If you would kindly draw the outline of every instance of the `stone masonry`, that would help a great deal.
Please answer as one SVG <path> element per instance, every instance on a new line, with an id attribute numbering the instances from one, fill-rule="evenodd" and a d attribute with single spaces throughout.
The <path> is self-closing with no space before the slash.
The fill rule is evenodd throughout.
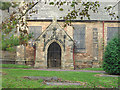
<path id="1" fill-rule="evenodd" d="M 46 68 L 47 68 L 47 57 L 48 49 L 49 45 L 53 43 L 54 42 L 58 43 L 61 48 L 61 67 L 59 68 L 64 69 L 70 68 L 73 69 L 73 54 L 72 50 L 73 46 L 73 40 L 61 27 L 56 21 L 53 21 L 49 27 L 48 25 L 48 29 L 47 27 L 45 31 L 43 31 L 43 32 L 40 36 L 36 41 L 36 56 L 35 67 Z"/>
<path id="2" fill-rule="evenodd" d="M 72 22 L 72 25 L 84 25 L 86 26 L 85 33 L 85 43 L 86 49 L 82 52 L 75 52 L 73 51 L 74 46 L 74 42 L 73 37 L 74 28 L 71 26 L 64 27 L 64 22 L 60 21 L 55 21 L 55 20 L 53 21 L 28 21 L 28 26 L 40 26 L 42 27 L 42 31 L 41 35 L 37 38 L 35 42 L 36 44 L 36 48 L 35 63 L 34 67 L 41 68 L 48 68 L 47 63 L 48 63 L 47 60 L 48 49 L 51 44 L 55 42 L 60 46 L 61 50 L 61 64 L 60 68 L 63 69 L 74 69 L 74 67 L 77 69 L 82 68 L 95 67 L 99 67 L 102 61 L 103 51 L 105 47 L 107 44 L 107 27 L 118 27 L 119 23 L 117 22 L 105 22 L 104 25 L 104 33 L 103 32 L 103 23 L 102 21 L 98 21 L 78 22 Z M 103 41 L 104 40 L 104 48 L 103 45 Z M 103 33 L 104 35 L 104 38 L 103 37 Z M 22 58 L 21 60 L 24 61 Z M 17 59 L 19 60 L 21 59 Z"/>

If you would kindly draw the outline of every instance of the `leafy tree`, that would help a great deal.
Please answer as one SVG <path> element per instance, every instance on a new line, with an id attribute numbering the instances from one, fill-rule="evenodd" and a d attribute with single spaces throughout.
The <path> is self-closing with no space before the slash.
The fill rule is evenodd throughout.
<path id="1" fill-rule="evenodd" d="M 29 4 L 26 4 L 25 5 L 18 8 L 18 11 L 17 10 L 13 12 L 10 16 L 11 16 L 6 19 L 4 22 L 2 22 L 2 24 L 0 25 L 0 27 L 2 27 L 1 30 L 2 31 L 2 50 L 9 50 L 14 47 L 13 46 L 20 45 L 20 44 L 26 45 L 29 39 L 32 38 L 32 34 L 31 33 L 29 35 L 27 31 L 27 22 L 24 19 L 25 14 L 28 12 L 28 8 L 30 9 L 31 8 L 30 5 L 33 5 L 34 6 L 33 4 L 30 3 Z M 16 7 L 18 4 L 17 4 L 13 2 L 10 4 L 10 2 L 2 2 L 2 4 L 6 4 L 7 5 L 10 4 L 10 5 L 7 7 L 6 5 L 4 8 L 6 8 L 4 10 L 10 7 L 10 5 L 13 7 Z M 15 28 L 19 27 L 19 31 L 20 31 L 20 36 L 14 36 L 12 35 L 11 37 L 9 37 L 11 35 L 11 32 L 13 34 L 13 33 L 17 33 L 17 29 L 15 29 Z M 26 7 L 26 5 L 29 6 L 26 10 L 25 7 Z M 24 9 L 25 9 L 25 13 L 24 13 Z M 3 8 L 3 6 L 0 7 Z M 6 38 L 6 37 L 9 37 L 9 38 Z M 20 13 L 18 14 L 18 13 Z M 18 24 L 20 24 L 18 25 Z M 25 27 L 23 28 L 23 27 Z M 20 4 L 20 3 L 19 3 Z M 2 9 L 3 10 L 3 9 Z M 16 41 L 17 40 L 17 41 Z"/>
<path id="2" fill-rule="evenodd" d="M 3 10 L 8 10 L 9 13 L 9 8 L 12 7 L 14 8 L 18 6 L 18 5 L 20 5 L 15 2 L 4 2 L 0 1 L 0 9 Z"/>
<path id="3" fill-rule="evenodd" d="M 8 34 L 14 30 L 14 28 L 18 28 L 14 31 L 16 34 L 17 30 L 20 32 L 20 36 L 18 37 L 19 39 L 20 44 L 26 45 L 30 36 L 28 33 L 27 29 L 28 29 L 27 23 L 25 19 L 25 15 L 36 5 L 40 2 L 42 1 L 40 0 L 41 1 L 27 2 L 23 2 L 22 1 L 23 5 L 19 6 L 17 10 L 12 13 L 9 18 L 8 18 L 3 22 L 2 23 L 0 26 L 1 27 L 3 28 L 1 29 L 5 36 L 10 35 Z M 70 6 L 73 9 L 69 10 L 68 8 L 68 14 L 64 17 L 60 17 L 66 20 L 65 23 L 65 27 L 67 24 L 71 25 L 71 20 L 76 19 L 78 16 L 81 20 L 85 18 L 83 17 L 88 17 L 86 18 L 90 19 L 90 15 L 88 11 L 91 10 L 94 12 L 92 13 L 97 13 L 100 6 L 99 2 L 95 1 L 97 2 L 83 2 L 80 0 L 72 0 L 71 2 L 67 2 L 62 0 L 57 1 L 57 0 L 54 1 L 56 2 L 53 2 L 45 1 L 45 4 L 49 4 L 52 5 L 57 6 L 57 9 L 58 7 L 60 11 L 64 11 L 65 10 L 61 7 L 66 4 Z M 18 3 L 12 2 L 0 2 L 0 9 L 4 10 L 9 8 L 10 6 L 15 7 L 19 5 L 21 4 L 17 2 Z M 115 18 L 117 18 L 118 18 L 118 16 L 116 17 L 115 14 L 110 12 L 111 8 L 115 8 L 111 6 L 105 8 L 109 15 L 110 15 Z M 32 10 L 31 14 L 36 12 L 36 10 Z M 78 8 L 75 7 L 78 6 Z M 83 6 L 83 8 L 80 7 Z"/>
<path id="4" fill-rule="evenodd" d="M 2 35 L 2 50 L 14 51 L 14 46 L 20 45 L 19 44 L 19 40 L 17 36 L 12 35 L 11 37 L 7 38 L 4 37 L 4 35 Z"/>
<path id="5" fill-rule="evenodd" d="M 83 20 L 85 16 L 86 18 L 87 16 L 88 20 L 90 20 L 90 16 L 89 12 L 90 10 L 94 13 L 98 13 L 99 12 L 98 9 L 100 7 L 100 3 L 98 1 L 92 2 L 88 2 L 90 1 L 85 2 L 81 0 L 73 0 L 70 2 L 65 1 L 61 0 L 57 1 L 58 0 L 54 0 L 57 2 L 51 2 L 48 4 L 53 5 L 58 7 L 60 11 L 64 11 L 64 8 L 62 8 L 64 4 L 65 5 L 66 4 L 72 8 L 67 10 L 69 11 L 68 12 L 66 16 L 64 17 L 60 17 L 62 18 L 67 21 L 65 21 L 65 27 L 68 23 L 68 25 L 71 25 L 71 20 L 73 20 L 77 18 L 80 18 L 78 19 Z M 111 15 L 111 19 L 115 19 L 119 18 L 115 13 L 113 10 L 115 6 L 119 3 L 120 3 L 120 1 L 115 4 L 116 5 L 111 6 L 111 5 L 107 7 L 104 7 L 105 11 L 107 12 L 110 17 Z"/>
<path id="6" fill-rule="evenodd" d="M 16 2 L 4 2 L 0 1 L 0 9 L 2 10 L 6 10 L 10 8 L 11 7 L 15 8 L 16 7 L 20 4 Z"/>
<path id="7" fill-rule="evenodd" d="M 10 2 L 1 2 L 0 0 L 0 9 L 3 10 L 10 9 L 8 8 L 12 5 L 11 4 Z"/>
<path id="8" fill-rule="evenodd" d="M 119 58 L 120 52 L 120 40 L 118 36 L 117 36 L 113 38 L 108 44 L 105 49 L 104 55 L 103 58 L 103 69 L 109 74 L 116 74 L 120 75 L 120 56 Z"/>

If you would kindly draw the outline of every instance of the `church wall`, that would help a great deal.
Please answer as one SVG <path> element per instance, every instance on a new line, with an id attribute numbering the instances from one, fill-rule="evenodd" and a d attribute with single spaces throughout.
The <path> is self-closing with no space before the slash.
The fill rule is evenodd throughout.
<path id="1" fill-rule="evenodd" d="M 42 26 L 42 32 L 52 23 L 50 22 L 43 22 L 35 21 L 31 21 L 33 22 L 28 22 L 28 26 Z"/>
<path id="2" fill-rule="evenodd" d="M 24 64 L 29 65 L 33 66 L 34 64 L 34 48 L 32 46 L 28 45 L 26 47 L 26 54 L 25 59 L 26 57 L 26 63 Z"/>
<path id="3" fill-rule="evenodd" d="M 29 45 L 26 46 L 20 45 L 16 47 L 16 62 L 14 63 L 19 64 L 21 64 L 24 65 L 22 64 L 29 65 L 33 66 L 34 64 L 34 48 Z"/>
<path id="4" fill-rule="evenodd" d="M 84 53 L 74 53 L 74 57 L 76 65 L 76 68 L 80 68 L 93 67 L 97 67 L 101 66 L 102 59 L 103 53 L 103 44 L 102 46 L 103 40 L 103 22 L 76 22 L 72 23 L 72 25 L 77 24 L 81 24 L 79 25 L 84 24 L 86 25 L 86 49 Z M 93 28 L 97 28 L 98 32 L 98 51 L 95 52 L 98 52 L 97 60 L 95 60 L 94 54 L 93 39 Z M 120 24 L 119 24 L 116 22 L 105 22 L 104 25 L 104 48 L 107 44 L 107 27 L 116 27 L 120 26 Z M 67 30 L 67 31 L 69 35 L 69 30 Z M 62 24 L 61 24 L 62 26 L 64 25 Z"/>
<path id="5" fill-rule="evenodd" d="M 18 47 L 17 45 L 16 52 L 16 57 L 17 55 L 16 60 L 16 64 L 20 64 L 24 65 L 25 63 L 25 55 L 24 57 L 25 53 L 25 47 L 23 45 L 19 45 Z"/>
<path id="6" fill-rule="evenodd" d="M 45 41 L 41 40 L 37 42 L 36 49 L 36 56 L 35 67 L 46 68 L 48 67 L 46 65 L 47 63 L 44 56 L 45 56 L 45 52 L 43 51 L 44 45 L 43 41 L 44 42 Z"/>
<path id="7" fill-rule="evenodd" d="M 47 64 L 47 58 L 48 48 L 50 45 L 51 44 L 54 42 L 55 42 L 59 44 L 61 48 L 61 67 L 59 68 L 64 69 L 70 68 L 68 69 L 73 69 L 73 56 L 71 51 L 71 47 L 73 47 L 73 44 L 70 38 L 69 37 L 56 22 L 53 22 L 51 26 L 48 27 L 46 32 L 43 32 L 41 36 L 40 36 L 36 42 L 37 44 L 36 58 L 35 67 L 43 68 L 47 68 L 48 67 Z M 58 28 L 57 29 L 56 31 L 53 31 L 54 27 Z M 58 36 L 58 40 L 57 38 Z"/>
<path id="8" fill-rule="evenodd" d="M 84 23 L 71 23 L 74 24 L 85 24 L 86 26 L 86 49 L 85 53 L 75 53 L 74 55 L 76 62 L 76 64 L 79 64 L 75 67 L 81 68 L 88 67 L 98 67 L 99 65 L 100 63 L 101 65 L 103 53 L 103 45 L 102 47 L 103 39 L 103 23 L 101 22 L 90 22 L 92 23 L 88 22 L 86 23 L 82 22 Z M 99 60 L 95 60 L 94 58 L 94 54 L 93 50 L 94 52 L 93 41 L 93 28 L 97 28 L 98 30 L 98 57 L 97 55 L 98 59 Z M 117 27 L 119 26 L 118 23 L 114 22 L 108 22 L 110 23 L 105 22 L 104 25 L 104 48 L 107 44 L 107 27 Z"/>
<path id="9" fill-rule="evenodd" d="M 2 58 L 1 56 L 2 64 L 15 64 L 16 56 L 16 51 L 0 51 L 2 52 Z M 15 49 L 16 50 L 16 46 Z"/>
<path id="10" fill-rule="evenodd" d="M 85 48 L 84 52 L 77 52 L 79 53 L 75 52 L 74 51 L 74 55 L 76 66 L 76 68 L 82 68 L 93 67 L 93 66 L 97 67 L 99 65 L 93 65 L 99 63 L 98 59 L 100 58 L 97 59 L 95 61 L 95 57 L 98 58 L 96 57 L 98 56 L 94 56 L 94 52 L 98 53 L 96 52 L 101 52 L 101 49 L 99 49 L 100 44 L 100 40 L 102 37 L 102 23 L 98 22 L 75 22 L 71 24 L 74 24 L 72 25 L 77 24 L 82 24 L 86 25 L 86 30 L 85 34 L 86 32 L 85 36 L 86 50 Z M 97 28 L 98 32 L 98 48 L 96 51 L 92 50 L 94 49 L 93 44 L 93 28 Z M 100 57 L 100 53 L 99 56 Z"/>
<path id="11" fill-rule="evenodd" d="M 104 27 L 105 33 L 104 31 L 105 35 L 104 37 L 105 43 L 105 47 L 107 44 L 107 27 L 120 27 L 120 23 L 114 22 L 116 23 L 112 23 L 108 22 L 104 24 L 105 28 Z"/>
<path id="12" fill-rule="evenodd" d="M 73 42 L 71 41 L 70 40 L 67 36 L 66 39 L 66 43 L 65 41 L 66 46 L 65 48 L 65 52 L 64 56 L 65 54 L 64 59 L 66 60 L 65 63 L 65 68 L 68 69 L 66 68 L 70 69 L 74 69 L 73 60 Z"/>
<path id="13" fill-rule="evenodd" d="M 103 49 L 103 44 L 102 46 L 103 40 L 103 22 L 73 22 L 72 25 L 76 24 L 80 25 L 82 24 L 86 25 L 86 32 L 85 36 L 86 48 L 84 52 L 78 52 L 80 53 L 74 52 L 74 56 L 76 67 L 77 68 L 95 67 L 99 67 L 100 62 L 102 61 Z M 114 22 L 105 22 L 104 25 L 104 43 L 106 47 L 107 41 L 107 27 L 118 27 L 118 23 Z M 38 25 L 42 26 L 42 31 L 43 31 L 49 26 L 51 22 L 45 22 L 37 21 L 39 22 L 35 21 L 37 22 L 28 22 L 28 25 L 31 26 L 40 26 Z M 98 52 L 98 56 L 94 56 L 94 51 L 95 53 L 94 48 L 96 47 L 92 46 L 94 45 L 93 40 L 94 36 L 93 35 L 93 29 L 96 28 L 97 28 L 98 34 L 98 38 L 97 36 L 98 41 L 98 43 L 97 41 L 98 47 L 96 49 L 96 52 Z M 64 60 L 68 60 L 67 64 L 68 66 L 69 64 L 69 62 L 74 62 L 72 61 L 67 59 L 70 57 L 73 57 L 73 51 L 72 49 L 74 48 L 69 47 L 69 45 L 67 45 L 65 54 Z M 58 23 L 67 33 L 72 39 L 73 37 L 73 28 L 71 26 L 64 28 L 63 25 L 64 27 L 64 22 L 58 22 Z M 47 62 L 44 62 L 45 54 L 42 50 L 44 45 L 43 43 L 38 43 L 39 47 L 41 47 L 40 53 L 39 51 L 40 56 L 37 58 L 40 59 L 43 61 L 43 68 L 44 66 L 45 68 L 44 64 Z M 71 50 L 71 54 L 68 52 L 66 51 Z M 44 42 L 43 40 L 42 42 Z M 68 44 L 68 42 L 66 43 Z M 41 63 L 42 65 L 42 62 Z"/>

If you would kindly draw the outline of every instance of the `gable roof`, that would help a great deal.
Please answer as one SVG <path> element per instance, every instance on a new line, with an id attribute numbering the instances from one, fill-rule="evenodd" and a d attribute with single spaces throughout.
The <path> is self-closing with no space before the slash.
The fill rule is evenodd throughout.
<path id="1" fill-rule="evenodd" d="M 61 7 L 65 10 L 61 11 L 55 6 L 52 6 L 48 4 L 44 4 L 44 2 L 39 2 L 33 9 L 39 10 L 38 11 L 38 13 L 36 14 L 32 14 L 32 15 L 31 17 L 28 13 L 28 20 L 42 20 L 40 19 L 45 20 L 52 20 L 55 16 L 57 19 L 58 20 L 64 20 L 59 18 L 62 17 L 63 17 L 67 15 L 68 11 L 68 9 L 72 9 L 70 6 L 66 5 L 65 5 Z M 119 12 L 120 14 L 120 10 L 118 9 L 118 5 L 115 4 L 118 2 L 100 2 L 100 8 L 98 10 L 99 12 L 98 13 L 94 13 L 91 11 L 89 11 L 90 15 L 90 19 L 93 20 L 106 20 L 115 21 L 119 19 L 113 20 L 111 20 L 111 18 L 108 14 L 104 9 L 104 7 L 108 6 L 112 6 L 116 5 L 113 9 L 113 10 L 116 14 L 117 16 Z M 85 16 L 84 20 L 88 20 Z M 74 19 L 76 20 L 80 20 L 80 18 L 76 18 L 78 19 Z M 81 8 L 83 8 L 82 6 Z"/>
<path id="2" fill-rule="evenodd" d="M 58 21 L 52 21 L 54 22 L 50 22 L 52 23 L 40 34 L 38 38 L 35 39 L 35 41 L 39 40 L 37 39 L 43 36 L 47 31 L 52 31 L 52 29 L 50 28 L 57 27 L 57 29 L 63 30 L 61 31 L 66 34 L 70 39 L 72 41 L 74 41 L 67 33 L 57 22 Z M 51 33 L 51 35 L 52 35 L 52 34 Z"/>

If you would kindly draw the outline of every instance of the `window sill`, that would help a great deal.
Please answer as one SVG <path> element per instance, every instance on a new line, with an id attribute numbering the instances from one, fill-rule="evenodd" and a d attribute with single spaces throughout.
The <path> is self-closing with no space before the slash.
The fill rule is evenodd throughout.
<path id="1" fill-rule="evenodd" d="M 74 53 L 86 53 L 86 50 L 82 51 L 84 50 L 80 51 L 82 50 L 78 51 L 74 51 Z"/>

